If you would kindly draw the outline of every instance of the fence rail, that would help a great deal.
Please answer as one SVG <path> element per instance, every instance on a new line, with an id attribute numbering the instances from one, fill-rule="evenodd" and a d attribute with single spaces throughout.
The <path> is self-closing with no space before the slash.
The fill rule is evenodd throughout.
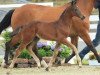
<path id="1" fill-rule="evenodd" d="M 20 7 L 26 4 L 35 4 L 47 6 L 53 6 L 53 2 L 47 2 L 45 3 L 31 3 L 19 4 L 12 4 L 0 5 L 0 8 L 15 8 Z"/>
<path id="2" fill-rule="evenodd" d="M 90 33 L 95 33 L 97 28 L 97 24 L 99 19 L 98 15 L 91 15 L 90 18 Z"/>

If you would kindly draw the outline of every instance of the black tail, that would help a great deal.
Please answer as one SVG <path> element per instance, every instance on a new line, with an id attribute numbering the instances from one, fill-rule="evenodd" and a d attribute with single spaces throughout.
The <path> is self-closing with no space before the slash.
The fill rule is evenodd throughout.
<path id="1" fill-rule="evenodd" d="M 5 29 L 10 26 L 11 22 L 11 18 L 13 13 L 15 9 L 13 9 L 8 12 L 0 23 L 0 35 L 1 33 L 4 29 Z"/>

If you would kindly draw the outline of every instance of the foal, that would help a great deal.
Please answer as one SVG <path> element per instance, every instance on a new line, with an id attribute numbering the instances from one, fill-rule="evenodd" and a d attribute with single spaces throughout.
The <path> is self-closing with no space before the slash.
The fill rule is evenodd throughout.
<path id="1" fill-rule="evenodd" d="M 56 57 L 58 53 L 58 51 L 60 44 L 64 44 L 71 48 L 75 53 L 77 58 L 77 60 L 79 64 L 79 66 L 82 66 L 80 57 L 79 57 L 76 47 L 66 39 L 69 35 L 71 26 L 72 19 L 70 19 L 74 16 L 78 16 L 76 17 L 82 18 L 84 17 L 79 10 L 75 4 L 77 3 L 73 1 L 72 1 L 70 6 L 66 8 L 60 17 L 58 21 L 48 23 L 36 21 L 32 21 L 32 22 L 24 26 L 18 28 L 11 34 L 15 34 L 14 35 L 9 45 L 12 46 L 14 46 L 17 42 L 21 40 L 20 46 L 16 49 L 14 57 L 10 66 L 8 67 L 13 68 L 14 65 L 17 59 L 17 58 L 20 54 L 23 49 L 26 48 L 30 51 L 29 52 L 35 60 L 37 63 L 38 67 L 40 67 L 40 62 L 36 55 L 35 55 L 33 51 L 32 53 L 32 47 L 34 44 L 34 42 L 33 37 L 34 39 L 37 35 L 38 38 L 42 37 L 41 38 L 48 40 L 56 41 L 57 43 L 55 48 L 54 51 L 53 55 L 48 65 L 48 67 L 51 67 L 53 62 L 54 62 Z M 19 36 L 20 34 L 20 38 Z M 23 33 L 25 34 L 22 34 Z"/>

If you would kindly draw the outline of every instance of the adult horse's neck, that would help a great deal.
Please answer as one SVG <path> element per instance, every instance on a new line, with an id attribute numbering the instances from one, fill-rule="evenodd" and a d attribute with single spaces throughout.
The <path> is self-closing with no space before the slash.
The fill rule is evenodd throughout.
<path id="1" fill-rule="evenodd" d="M 90 15 L 92 11 L 94 6 L 95 0 L 76 0 L 78 1 L 77 4 L 77 5 L 82 12 L 85 16 L 90 16 Z"/>

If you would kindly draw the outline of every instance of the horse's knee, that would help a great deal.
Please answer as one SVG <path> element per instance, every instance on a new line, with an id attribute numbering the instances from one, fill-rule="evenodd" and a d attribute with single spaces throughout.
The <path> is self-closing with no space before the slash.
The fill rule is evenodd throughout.
<path id="1" fill-rule="evenodd" d="M 36 36 L 33 40 L 36 42 L 38 42 L 40 39 Z"/>

